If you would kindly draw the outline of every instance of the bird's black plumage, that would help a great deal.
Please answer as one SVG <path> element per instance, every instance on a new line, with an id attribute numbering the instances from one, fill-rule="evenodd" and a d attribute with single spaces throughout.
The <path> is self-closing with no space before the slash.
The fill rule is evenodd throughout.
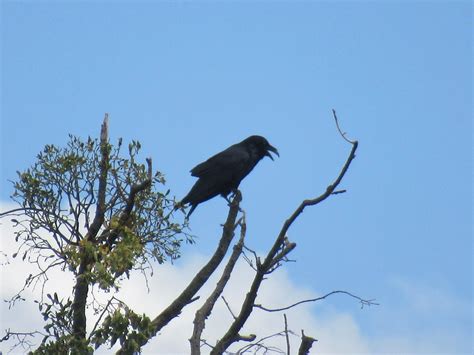
<path id="1" fill-rule="evenodd" d="M 183 205 L 190 204 L 191 208 L 188 214 L 189 217 L 198 204 L 208 200 L 220 194 L 225 197 L 233 190 L 238 188 L 240 183 L 252 170 L 263 157 L 267 156 L 274 160 L 270 153 L 272 152 L 279 156 L 277 149 L 270 145 L 264 137 L 255 135 L 247 138 L 239 143 L 233 145 L 221 152 L 213 156 L 204 162 L 196 166 L 190 171 L 191 175 L 199 178 L 190 191 L 181 202 Z"/>

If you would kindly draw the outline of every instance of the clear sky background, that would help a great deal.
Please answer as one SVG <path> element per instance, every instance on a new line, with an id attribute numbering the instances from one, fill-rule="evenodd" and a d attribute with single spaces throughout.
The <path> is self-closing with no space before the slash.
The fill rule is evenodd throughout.
<path id="1" fill-rule="evenodd" d="M 154 167 L 166 174 L 168 187 L 180 199 L 195 182 L 188 172 L 195 164 L 254 133 L 264 135 L 282 154 L 278 160 L 264 159 L 241 185 L 243 207 L 247 212 L 249 246 L 261 252 L 268 250 L 283 222 L 303 199 L 318 196 L 337 175 L 351 148 L 336 132 L 330 109 L 335 108 L 344 130 L 360 143 L 358 154 L 341 186 L 349 191 L 303 213 L 288 235 L 298 246 L 291 256 L 298 261 L 284 267 L 293 289 L 275 289 L 288 296 L 269 306 L 282 306 L 295 301 L 297 287 L 315 296 L 340 288 L 367 298 L 376 298 L 382 305 L 362 310 L 349 298 L 333 297 L 316 306 L 306 308 L 316 320 L 346 314 L 367 346 L 364 352 L 443 353 L 473 353 L 472 173 L 472 4 L 468 1 L 298 1 L 199 1 L 155 2 L 3 1 L 1 21 L 1 172 L 0 197 L 3 205 L 9 201 L 15 172 L 28 167 L 45 144 L 65 144 L 68 134 L 97 137 L 105 111 L 109 113 L 112 139 L 141 140 L 144 158 L 153 157 Z M 184 247 L 181 267 L 192 258 L 211 254 L 227 211 L 225 200 L 217 198 L 197 207 L 191 219 L 192 232 L 198 237 L 197 244 Z M 336 326 L 332 335 L 345 343 Z M 326 341 L 320 334 L 311 334 L 320 340 L 315 349 Z M 2 233 L 2 242 L 13 236 Z M 298 332 L 298 318 L 291 321 Z"/>

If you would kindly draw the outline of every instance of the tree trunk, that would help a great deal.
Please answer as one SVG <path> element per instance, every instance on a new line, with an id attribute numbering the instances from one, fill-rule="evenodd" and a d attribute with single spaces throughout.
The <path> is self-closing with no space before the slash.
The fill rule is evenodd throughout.
<path id="1" fill-rule="evenodd" d="M 73 322 L 72 326 L 73 334 L 78 340 L 86 338 L 86 315 L 85 311 L 89 286 L 88 282 L 85 277 L 85 272 L 87 268 L 87 263 L 84 259 L 80 265 L 78 274 L 76 278 L 76 282 L 74 294 L 74 300 L 72 306 L 73 315 L 72 313 Z"/>

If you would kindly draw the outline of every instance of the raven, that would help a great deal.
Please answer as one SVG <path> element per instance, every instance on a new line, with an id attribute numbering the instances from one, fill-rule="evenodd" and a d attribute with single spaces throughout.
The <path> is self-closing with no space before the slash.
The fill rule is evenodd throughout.
<path id="1" fill-rule="evenodd" d="M 190 191 L 181 201 L 181 205 L 190 204 L 191 208 L 187 216 L 187 219 L 198 205 L 220 194 L 225 198 L 235 189 L 237 189 L 240 183 L 252 170 L 261 159 L 266 156 L 273 158 L 270 152 L 272 152 L 279 156 L 277 149 L 271 145 L 263 136 L 253 135 L 238 143 L 213 156 L 204 162 L 197 165 L 190 171 L 192 176 L 199 178 Z"/>

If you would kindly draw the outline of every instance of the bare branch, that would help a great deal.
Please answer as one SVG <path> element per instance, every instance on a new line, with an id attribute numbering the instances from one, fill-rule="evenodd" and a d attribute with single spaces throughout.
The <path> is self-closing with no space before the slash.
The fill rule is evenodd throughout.
<path id="1" fill-rule="evenodd" d="M 289 306 L 284 307 L 280 308 L 267 308 L 259 304 L 255 304 L 254 307 L 261 309 L 268 312 L 278 312 L 290 309 L 304 303 L 315 302 L 322 300 L 332 295 L 337 294 L 344 294 L 356 299 L 360 301 L 362 309 L 364 306 L 379 305 L 379 303 L 373 302 L 376 300 L 374 299 L 367 300 L 346 291 L 339 290 L 330 292 L 323 296 L 311 299 L 303 300 L 295 303 Z"/>
<path id="2" fill-rule="evenodd" d="M 244 249 L 242 253 L 243 257 L 243 258 L 251 268 L 255 271 L 257 271 L 258 264 L 259 266 L 260 264 L 260 260 L 258 256 L 255 251 L 249 248 L 245 245 L 244 244 Z M 246 250 L 252 253 L 254 257 L 255 263 L 249 258 L 245 252 L 245 250 Z"/>
<path id="3" fill-rule="evenodd" d="M 270 352 L 270 351 L 274 353 L 285 354 L 285 352 L 277 347 L 266 345 L 265 342 L 270 339 L 277 337 L 285 336 L 285 331 L 280 332 L 276 333 L 263 337 L 256 341 L 250 344 L 248 344 L 236 351 L 236 354 L 243 354 L 250 351 L 251 349 L 256 348 L 252 353 L 257 354 L 260 349 L 264 349 L 264 354 Z M 295 334 L 288 329 L 288 333 L 293 335 Z M 233 354 L 232 352 L 228 354 Z"/>
<path id="4" fill-rule="evenodd" d="M 195 355 L 200 354 L 200 341 L 202 333 L 205 327 L 205 321 L 210 315 L 215 304 L 228 282 L 234 269 L 236 263 L 241 254 L 244 242 L 246 231 L 245 215 L 239 220 L 240 228 L 240 238 L 234 247 L 228 262 L 215 288 L 211 294 L 200 309 L 196 311 L 194 322 L 193 334 L 189 341 L 191 345 L 191 354 Z M 254 339 L 248 340 L 253 341 Z"/>
<path id="5" fill-rule="evenodd" d="M 238 340 L 237 335 L 249 317 L 253 309 L 259 288 L 264 279 L 265 275 L 276 265 L 275 260 L 275 256 L 283 249 L 284 250 L 287 232 L 296 219 L 297 219 L 306 207 L 317 205 L 332 195 L 342 180 L 355 156 L 358 145 L 358 141 L 350 141 L 343 135 L 345 140 L 352 144 L 352 148 L 348 157 L 335 181 L 327 187 L 325 192 L 318 197 L 308 200 L 304 200 L 289 218 L 285 222 L 271 249 L 268 253 L 264 261 L 261 265 L 257 265 L 257 271 L 249 291 L 246 296 L 239 314 L 222 338 L 218 341 L 211 353 L 211 355 L 221 354 L 234 342 Z M 339 131 L 339 126 L 336 119 L 336 124 Z"/>
<path id="6" fill-rule="evenodd" d="M 274 256 L 273 260 L 270 264 L 267 273 L 269 273 L 273 271 L 276 266 L 278 266 L 279 263 L 284 260 L 289 253 L 296 247 L 296 243 L 285 242 L 285 246 L 283 248 L 278 254 Z"/>
<path id="7" fill-rule="evenodd" d="M 227 308 L 235 321 L 236 317 L 231 308 L 229 304 L 225 298 L 224 296 L 221 296 L 222 299 Z"/>
<path id="8" fill-rule="evenodd" d="M 179 315 L 184 307 L 192 301 L 195 295 L 206 282 L 221 263 L 228 249 L 233 238 L 236 226 L 235 222 L 239 211 L 239 204 L 242 198 L 240 191 L 237 191 L 231 203 L 227 219 L 223 227 L 222 235 L 217 248 L 215 252 L 208 262 L 203 266 L 189 284 L 175 300 L 152 321 L 153 329 L 149 336 L 141 340 L 139 346 L 143 346 L 173 319 Z M 121 349 L 116 354 L 125 354 L 127 343 L 124 342 Z"/>
<path id="9" fill-rule="evenodd" d="M 22 216 L 24 214 L 17 212 L 23 212 L 28 217 L 32 218 L 28 213 L 29 211 L 47 215 L 54 218 L 54 219 L 59 221 L 66 226 L 70 233 L 73 234 L 77 232 L 75 227 L 70 223 L 68 219 L 53 212 L 49 211 L 45 209 L 41 209 L 32 207 L 20 207 L 22 208 L 17 208 L 6 211 L 0 213 L 0 219 L 9 216 Z M 71 240 L 67 238 L 61 233 L 59 233 L 59 228 L 56 228 L 55 231 L 61 238 L 67 244 L 75 245 L 77 246 L 78 244 Z M 18 221 L 13 219 L 12 222 L 17 223 L 14 225 L 18 225 L 19 223 Z"/>
<path id="10" fill-rule="evenodd" d="M 291 354 L 290 349 L 290 344 L 288 331 L 288 327 L 287 318 L 286 314 L 284 314 L 285 335 L 287 348 L 287 353 L 285 354 L 289 355 Z"/>
<path id="11" fill-rule="evenodd" d="M 336 113 L 336 112 L 333 108 L 332 110 L 334 119 L 335 119 L 336 126 L 339 132 L 343 139 L 347 141 L 347 142 L 351 144 L 354 144 L 358 141 L 349 140 L 346 136 L 347 133 L 342 131 L 339 125 L 338 119 Z"/>
<path id="12" fill-rule="evenodd" d="M 10 340 L 10 338 L 15 338 L 16 342 L 10 349 L 7 353 L 12 353 L 17 347 L 21 347 L 25 352 L 33 348 L 34 344 L 29 338 L 33 338 L 38 335 L 45 336 L 47 335 L 39 331 L 25 332 L 13 332 L 7 329 L 4 336 L 0 339 L 0 343 L 6 341 Z"/>
<path id="13" fill-rule="evenodd" d="M 116 296 L 112 296 L 107 303 L 103 309 L 103 310 L 97 320 L 92 330 L 91 331 L 87 340 L 88 340 L 89 343 L 91 339 L 94 335 L 97 328 L 104 315 L 108 312 L 109 308 L 110 304 L 111 306 L 112 301 L 117 300 L 115 297 Z"/>

